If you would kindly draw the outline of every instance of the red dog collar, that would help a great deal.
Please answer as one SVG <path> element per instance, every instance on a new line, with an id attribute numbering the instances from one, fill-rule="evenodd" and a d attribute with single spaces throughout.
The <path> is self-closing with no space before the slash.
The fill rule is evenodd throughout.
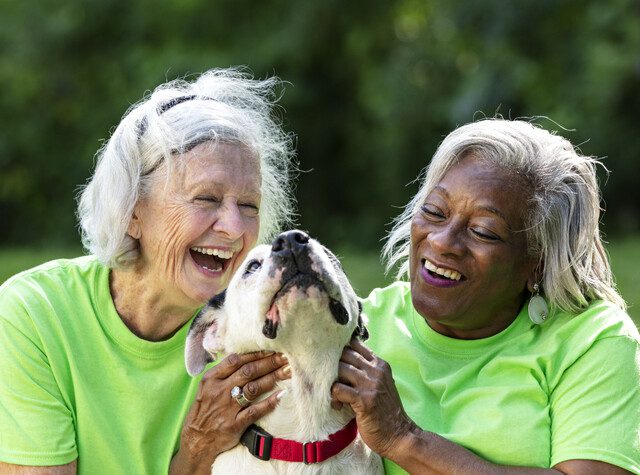
<path id="1" fill-rule="evenodd" d="M 328 440 L 302 443 L 287 439 L 275 438 L 263 429 L 255 425 L 250 425 L 241 438 L 241 443 L 247 447 L 251 454 L 262 460 L 274 459 L 292 462 L 303 462 L 307 464 L 318 463 L 328 459 L 343 450 L 356 438 L 358 431 L 355 417 L 344 428 L 330 435 Z"/>

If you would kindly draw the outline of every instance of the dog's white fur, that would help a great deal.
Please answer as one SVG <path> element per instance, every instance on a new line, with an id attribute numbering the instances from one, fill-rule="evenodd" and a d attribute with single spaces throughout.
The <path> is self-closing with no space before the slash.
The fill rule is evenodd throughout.
<path id="1" fill-rule="evenodd" d="M 315 240 L 309 239 L 306 252 L 309 258 L 282 259 L 271 246 L 263 245 L 252 250 L 231 281 L 223 300 L 215 297 L 194 321 L 187 338 L 186 363 L 190 374 L 198 374 L 217 353 L 246 352 L 266 349 L 282 352 L 288 359 L 292 372 L 291 379 L 279 383 L 276 390 L 287 390 L 274 411 L 256 423 L 275 437 L 305 442 L 327 439 L 329 435 L 343 428 L 355 416 L 347 404 L 340 410 L 331 409 L 330 388 L 337 378 L 339 361 L 343 347 L 350 341 L 353 333 L 359 329 L 359 305 L 355 294 L 336 257 Z M 278 460 L 262 461 L 251 455 L 245 446 L 239 445 L 218 457 L 211 468 L 215 473 L 358 474 L 383 473 L 381 459 L 367 447 L 358 436 L 347 448 L 324 462 L 309 465 Z M 346 308 L 345 323 L 339 323 L 328 306 L 332 298 Z M 274 338 L 267 338 L 262 332 L 268 313 L 273 320 L 279 320 Z"/>

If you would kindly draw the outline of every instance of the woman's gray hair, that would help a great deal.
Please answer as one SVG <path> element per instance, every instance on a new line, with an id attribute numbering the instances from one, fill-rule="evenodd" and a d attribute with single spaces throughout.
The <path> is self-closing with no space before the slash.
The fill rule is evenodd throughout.
<path id="1" fill-rule="evenodd" d="M 516 176 L 522 177 L 532 191 L 531 197 L 526 204 L 525 229 L 529 253 L 540 260 L 541 283 L 546 299 L 552 307 L 571 312 L 579 311 L 596 299 L 608 300 L 625 309 L 626 304 L 617 291 L 599 230 L 600 206 L 600 194 L 596 174 L 597 159 L 583 156 L 565 139 L 531 123 L 519 120 L 486 119 L 459 127 L 447 136 L 439 146 L 430 163 L 421 175 L 421 187 L 396 219 L 383 249 L 387 272 L 398 266 L 398 278 L 407 277 L 409 272 L 410 232 L 412 218 L 420 208 L 427 196 L 442 179 L 448 170 L 463 158 L 470 157 L 504 169 Z"/>
<path id="2" fill-rule="evenodd" d="M 293 140 L 291 135 L 284 132 L 279 121 L 272 114 L 280 97 L 277 92 L 281 82 L 275 76 L 264 80 L 254 80 L 244 69 L 211 69 L 192 82 L 177 80 L 160 85 L 148 96 L 128 110 L 106 144 L 98 151 L 95 172 L 79 196 L 78 215 L 84 247 L 102 262 L 111 267 L 126 266 L 134 262 L 139 256 L 138 242 L 126 233 L 136 203 L 145 193 L 150 183 L 152 172 L 164 163 L 171 170 L 175 154 L 184 153 L 205 142 L 237 143 L 248 148 L 259 160 L 262 181 L 261 186 L 262 194 L 259 216 L 260 228 L 258 242 L 268 242 L 284 225 L 289 224 L 294 214 L 294 200 L 291 183 L 294 164 Z"/>

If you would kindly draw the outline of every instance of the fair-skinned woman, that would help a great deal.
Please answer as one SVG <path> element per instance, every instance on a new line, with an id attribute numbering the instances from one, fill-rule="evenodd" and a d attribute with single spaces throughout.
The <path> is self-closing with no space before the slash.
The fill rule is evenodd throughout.
<path id="1" fill-rule="evenodd" d="M 359 430 L 366 443 L 385 458 L 386 473 L 496 474 L 521 473 L 607 474 L 640 473 L 640 337 L 615 289 L 599 232 L 599 199 L 594 160 L 579 155 L 567 141 L 523 121 L 487 120 L 460 127 L 444 139 L 427 170 L 421 189 L 397 220 L 384 251 L 390 267 L 401 263 L 401 273 L 408 272 L 410 282 L 375 290 L 363 304 L 371 336 L 368 348 L 356 341 L 344 351 L 338 381 L 332 390 L 335 401 L 350 404 L 356 413 Z"/>
<path id="2" fill-rule="evenodd" d="M 229 395 L 233 386 L 240 386 L 250 401 L 273 388 L 277 380 L 289 377 L 286 361 L 281 355 L 262 353 L 229 356 L 198 380 L 187 376 L 183 360 L 185 336 L 192 318 L 206 301 L 225 289 L 235 270 L 256 242 L 269 240 L 290 217 L 293 206 L 290 188 L 291 141 L 271 115 L 276 79 L 257 81 L 236 70 L 212 70 L 191 83 L 178 81 L 162 85 L 127 113 L 100 154 L 94 174 L 79 199 L 79 216 L 85 245 L 92 255 L 76 259 L 55 261 L 15 276 L 0 288 L 0 427 L 0 473 L 208 473 L 218 453 L 235 446 L 247 426 L 274 408 L 278 400 L 278 393 L 244 408 Z"/>

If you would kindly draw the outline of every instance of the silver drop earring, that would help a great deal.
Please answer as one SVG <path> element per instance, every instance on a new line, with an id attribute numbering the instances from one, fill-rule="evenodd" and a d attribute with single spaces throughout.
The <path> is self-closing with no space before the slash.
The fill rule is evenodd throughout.
<path id="1" fill-rule="evenodd" d="M 535 324 L 539 324 L 543 323 L 546 319 L 548 315 L 548 307 L 546 302 L 543 297 L 539 293 L 539 286 L 536 282 L 533 287 L 533 291 L 534 295 L 530 299 L 528 305 L 528 314 L 531 321 Z"/>

